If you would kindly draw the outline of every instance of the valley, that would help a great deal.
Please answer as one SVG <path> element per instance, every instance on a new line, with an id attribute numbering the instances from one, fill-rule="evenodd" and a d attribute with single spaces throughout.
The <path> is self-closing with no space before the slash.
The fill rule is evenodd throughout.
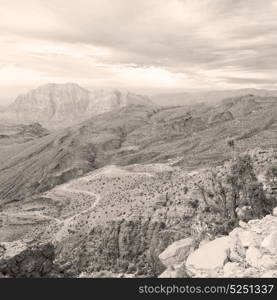
<path id="1" fill-rule="evenodd" d="M 0 152 L 0 244 L 13 247 L 14 243 L 22 243 L 22 249 L 37 249 L 29 251 L 40 251 L 40 245 L 53 248 L 55 259 L 47 276 L 62 277 L 82 277 L 112 276 L 157 277 L 167 268 L 158 257 L 173 242 L 194 236 L 194 249 L 204 240 L 211 240 L 220 235 L 227 235 L 237 224 L 222 216 L 217 189 L 224 183 L 226 197 L 231 197 L 231 187 L 228 181 L 233 164 L 240 155 L 250 155 L 257 183 L 264 185 L 264 193 L 276 202 L 275 188 L 271 189 L 266 174 L 268 167 L 276 165 L 277 98 L 246 95 L 226 99 L 214 105 L 197 104 L 174 107 L 154 106 L 152 102 L 132 102 L 122 108 L 120 104 L 114 109 L 88 118 L 76 124 L 65 127 L 43 127 L 39 124 L 29 125 L 0 125 L 3 134 Z"/>

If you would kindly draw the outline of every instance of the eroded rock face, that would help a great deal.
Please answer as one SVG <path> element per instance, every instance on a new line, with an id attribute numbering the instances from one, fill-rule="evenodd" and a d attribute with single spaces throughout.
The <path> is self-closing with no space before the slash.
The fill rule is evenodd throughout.
<path id="1" fill-rule="evenodd" d="M 12 242 L 6 242 L 0 244 L 0 277 L 15 278 L 55 277 L 59 277 L 58 267 L 54 263 L 54 249 L 53 245 L 49 243 L 42 245 L 33 247 L 29 247 L 22 242 L 16 241 Z"/>

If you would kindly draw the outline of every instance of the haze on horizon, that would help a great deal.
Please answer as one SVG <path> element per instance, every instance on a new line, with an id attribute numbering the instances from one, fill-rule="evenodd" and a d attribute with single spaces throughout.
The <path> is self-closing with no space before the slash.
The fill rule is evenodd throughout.
<path id="1" fill-rule="evenodd" d="M 258 0 L 142 0 L 138 1 L 120 0 L 75 0 L 71 1 L 61 0 L 0 0 L 0 104 L 7 104 L 18 94 L 40 85 L 50 82 L 75 82 L 86 87 L 113 87 L 151 90 L 160 89 L 225 89 L 254 88 L 277 89 L 277 0 L 262 1 Z"/>

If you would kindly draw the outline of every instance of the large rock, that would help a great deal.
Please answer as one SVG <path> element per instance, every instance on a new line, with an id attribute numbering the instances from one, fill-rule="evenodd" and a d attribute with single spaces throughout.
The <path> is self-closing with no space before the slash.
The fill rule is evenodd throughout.
<path id="1" fill-rule="evenodd" d="M 191 254 L 189 256 L 186 262 L 186 267 L 189 274 L 194 277 L 210 276 L 214 276 L 219 270 L 223 268 L 224 265 L 227 261 L 230 248 L 230 239 L 229 235 L 224 237 L 220 237 L 206 244 Z"/>
<path id="2" fill-rule="evenodd" d="M 277 230 L 275 230 L 266 237 L 265 238 L 262 242 L 261 247 L 266 251 L 274 255 L 277 255 Z"/>
<path id="3" fill-rule="evenodd" d="M 251 246 L 246 252 L 246 262 L 251 266 L 257 268 L 259 268 L 260 264 L 260 259 L 262 258 L 262 254 L 258 247 Z"/>
<path id="4" fill-rule="evenodd" d="M 224 272 L 223 277 L 232 278 L 236 278 L 243 277 L 244 272 L 245 268 L 244 270 L 243 266 L 236 262 L 228 262 L 224 265 L 223 272 Z"/>
<path id="5" fill-rule="evenodd" d="M 167 267 L 169 267 L 178 264 L 185 261 L 190 253 L 194 250 L 194 239 L 192 238 L 186 238 L 175 242 L 166 248 L 159 256 L 159 258 L 163 264 Z"/>

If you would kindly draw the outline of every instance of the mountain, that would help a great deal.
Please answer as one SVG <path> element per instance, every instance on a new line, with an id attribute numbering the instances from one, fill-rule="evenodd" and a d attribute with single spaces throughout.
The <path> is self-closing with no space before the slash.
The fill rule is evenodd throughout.
<path id="1" fill-rule="evenodd" d="M 246 89 L 231 90 L 205 91 L 196 91 L 177 93 L 168 93 L 156 94 L 151 96 L 151 100 L 158 105 L 165 106 L 178 106 L 189 105 L 199 103 L 207 103 L 212 104 L 217 103 L 226 98 L 237 97 L 249 95 L 259 96 L 260 97 L 264 97 L 277 96 L 277 90 L 253 89 L 250 88 Z"/>
<path id="2" fill-rule="evenodd" d="M 33 268 L 25 268 L 31 258 L 22 259 L 29 253 L 36 270 L 43 270 L 37 276 L 46 276 L 53 268 L 59 272 L 56 276 L 66 277 L 87 276 L 110 276 L 125 273 L 134 276 L 158 276 L 166 268 L 159 259 L 159 254 L 175 241 L 196 237 L 196 248 L 200 240 L 218 234 L 228 234 L 231 224 L 220 218 L 218 211 L 211 209 L 203 199 L 199 186 L 206 186 L 211 193 L 207 194 L 208 201 L 216 200 L 210 169 L 221 178 L 228 179 L 231 160 L 235 153 L 250 152 L 254 166 L 253 171 L 266 190 L 266 197 L 276 197 L 276 184 L 270 183 L 264 175 L 269 166 L 276 166 L 277 97 L 260 97 L 250 94 L 245 96 L 231 97 L 215 105 L 200 104 L 176 107 L 156 107 L 152 105 L 133 104 L 92 117 L 78 124 L 56 130 L 28 141 L 7 145 L 0 150 L 0 276 L 16 276 L 9 267 L 13 263 L 29 278 Z M 43 242 L 51 248 L 51 258 L 47 268 L 40 267 Z M 17 256 L 8 257 L 9 248 L 16 249 Z M 234 142 L 234 148 L 227 144 L 231 138 Z"/>
<path id="3" fill-rule="evenodd" d="M 13 103 L 0 114 L 1 119 L 8 120 L 18 123 L 31 123 L 38 122 L 47 127 L 64 127 L 78 123 L 91 117 L 97 115 L 124 107 L 130 105 L 146 105 L 152 103 L 147 97 L 134 94 L 127 92 L 121 92 L 117 90 L 108 91 L 104 90 L 99 90 L 92 92 L 85 89 L 74 83 L 67 83 L 65 84 L 48 84 L 37 88 L 23 95 L 18 96 Z"/>
<path id="4" fill-rule="evenodd" d="M 93 170 L 111 164 L 122 165 L 165 162 L 169 159 L 179 159 L 179 164 L 188 169 L 217 164 L 229 159 L 233 154 L 233 150 L 228 147 L 226 141 L 230 138 L 234 139 L 238 152 L 260 145 L 265 148 L 276 147 L 277 115 L 277 98 L 271 97 L 256 97 L 250 96 L 231 98 L 224 101 L 216 106 L 198 105 L 188 107 L 166 108 L 156 108 L 152 106 L 133 105 L 124 107 L 119 110 L 96 116 L 77 125 L 56 131 L 44 137 L 13 147 L 7 147 L 0 152 L 0 197 L 4 202 L 36 194 Z"/>

